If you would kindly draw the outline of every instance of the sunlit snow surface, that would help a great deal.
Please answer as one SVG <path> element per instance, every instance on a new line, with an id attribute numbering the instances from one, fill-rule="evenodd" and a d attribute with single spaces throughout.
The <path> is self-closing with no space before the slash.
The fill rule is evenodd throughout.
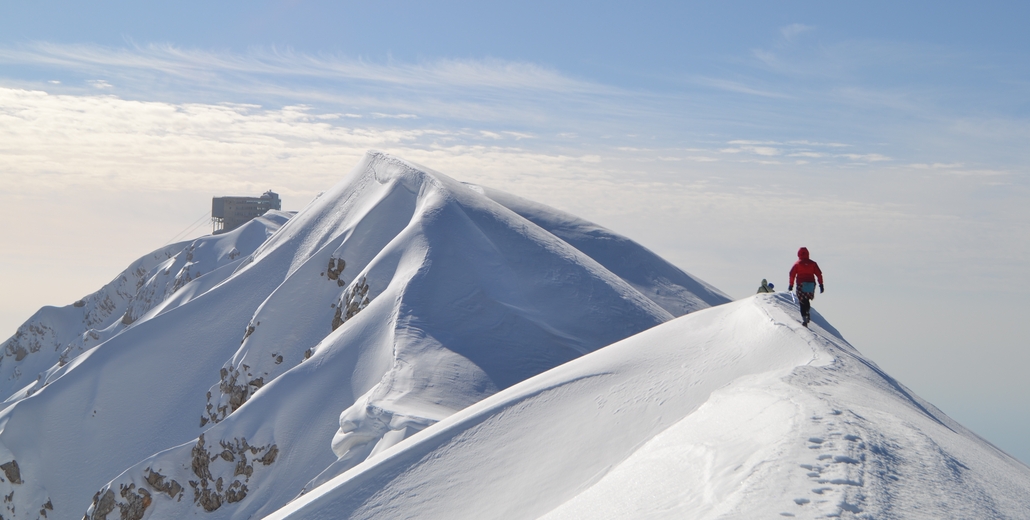
<path id="1" fill-rule="evenodd" d="M 946 417 L 867 361 L 818 315 L 810 331 L 799 324 L 793 299 L 784 293 L 754 297 L 681 317 L 537 376 L 466 409 L 293 502 L 271 518 L 545 518 L 549 519 L 616 518 L 1026 518 L 1030 517 L 1030 469 Z"/>
<path id="2" fill-rule="evenodd" d="M 434 171 L 372 152 L 349 175 L 294 216 L 272 214 L 246 230 L 171 246 L 146 256 L 105 289 L 84 299 L 86 306 L 43 311 L 29 321 L 54 330 L 45 349 L 3 359 L 9 398 L 0 415 L 0 492 L 7 498 L 0 507 L 3 518 L 144 518 L 249 518 L 271 513 L 298 496 L 484 398 L 569 361 L 684 314 L 727 302 L 728 297 L 623 237 L 566 214 L 485 188 L 462 184 Z M 116 304 L 93 325 L 85 313 L 111 293 Z"/>
<path id="3" fill-rule="evenodd" d="M 0 514 L 4 518 L 121 518 L 135 520 L 184 518 L 655 518 L 1030 518 L 1030 471 L 908 391 L 856 351 L 819 315 L 810 330 L 799 325 L 796 304 L 788 294 L 761 295 L 735 302 L 630 240 L 576 217 L 490 188 L 468 185 L 386 154 L 370 153 L 350 174 L 295 215 L 273 212 L 231 233 L 168 246 L 139 259 L 100 291 L 64 308 L 43 308 L 5 343 L 0 365 L 5 403 L 0 415 Z"/>
<path id="4" fill-rule="evenodd" d="M 8 402 L 40 388 L 46 381 L 46 371 L 62 367 L 83 352 L 123 331 L 128 326 L 147 315 L 184 302 L 225 279 L 244 258 L 255 250 L 290 217 L 286 212 L 273 211 L 228 233 L 168 245 L 137 260 L 100 290 L 64 307 L 45 307 L 39 310 L 0 346 L 0 393 Z M 191 282 L 203 276 L 203 281 Z M 32 383 L 29 388 L 22 388 L 27 383 Z"/>

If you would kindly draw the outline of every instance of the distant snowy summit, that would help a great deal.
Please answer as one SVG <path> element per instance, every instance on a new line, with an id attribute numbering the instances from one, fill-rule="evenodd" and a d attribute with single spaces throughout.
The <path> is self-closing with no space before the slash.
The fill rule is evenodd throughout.
<path id="1" fill-rule="evenodd" d="M 41 309 L 5 344 L 0 368 L 7 400 L 0 414 L 0 467 L 8 472 L 0 484 L 2 518 L 131 518 L 247 518 L 267 515 L 362 463 L 380 459 L 465 408 L 581 356 L 688 313 L 728 302 L 727 296 L 624 237 L 562 212 L 487 188 L 459 183 L 442 174 L 373 151 L 343 180 L 296 215 L 272 212 L 231 232 L 170 246 L 143 257 L 101 291 L 67 307 Z"/>

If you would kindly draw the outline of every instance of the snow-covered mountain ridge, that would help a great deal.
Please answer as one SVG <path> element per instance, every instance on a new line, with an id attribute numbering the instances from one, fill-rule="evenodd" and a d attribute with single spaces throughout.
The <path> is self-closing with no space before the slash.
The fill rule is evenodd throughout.
<path id="1" fill-rule="evenodd" d="M 148 285 L 127 276 L 125 296 L 107 318 L 108 333 L 63 360 L 40 361 L 31 369 L 41 374 L 31 392 L 14 388 L 0 418 L 0 463 L 17 469 L 18 477 L 0 481 L 5 518 L 58 517 L 123 518 L 176 518 L 197 514 L 212 518 L 249 518 L 268 514 L 298 496 L 475 402 L 570 360 L 688 312 L 727 302 L 726 296 L 623 237 L 566 214 L 481 187 L 460 184 L 440 173 L 372 152 L 347 177 L 292 218 L 251 223 L 272 235 L 255 246 L 233 233 L 200 239 L 168 265 L 170 250 L 145 257 Z M 34 319 L 61 333 L 52 340 L 55 353 L 89 332 L 81 318 L 58 322 L 40 314 Z M 203 250 L 215 255 L 200 268 Z"/>
<path id="2" fill-rule="evenodd" d="M 953 421 L 865 359 L 817 314 L 811 331 L 797 323 L 797 307 L 788 293 L 753 297 L 681 317 L 570 362 L 481 401 L 327 483 L 270 516 L 275 519 L 382 518 L 544 518 L 549 519 L 616 518 L 1011 518 L 1030 518 L 1030 469 Z"/>
<path id="3" fill-rule="evenodd" d="M 231 269 L 219 269 L 242 261 L 242 257 L 249 255 L 289 218 L 289 214 L 273 211 L 226 235 L 203 237 L 193 241 L 167 245 L 137 260 L 100 290 L 66 307 L 44 307 L 27 320 L 0 348 L 0 396 L 15 398 L 14 391 L 23 389 L 26 375 L 42 384 L 42 372 L 56 365 L 60 367 L 86 350 L 119 333 L 193 280 L 207 273 L 204 284 L 193 284 L 188 292 L 195 293 L 205 286 L 209 287 L 231 273 Z M 180 300 L 187 294 L 181 293 Z"/>

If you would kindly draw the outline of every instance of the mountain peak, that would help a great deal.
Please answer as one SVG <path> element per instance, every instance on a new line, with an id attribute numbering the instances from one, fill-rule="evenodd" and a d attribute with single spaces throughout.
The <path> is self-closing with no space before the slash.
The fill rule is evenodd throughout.
<path id="1" fill-rule="evenodd" d="M 19 464 L 24 482 L 3 492 L 17 491 L 4 518 L 18 517 L 50 503 L 56 516 L 70 516 L 89 507 L 89 517 L 100 518 L 117 508 L 135 511 L 142 504 L 150 517 L 180 517 L 199 510 L 222 516 L 253 516 L 273 511 L 300 493 L 397 444 L 475 402 L 582 355 L 696 309 L 728 300 L 704 284 L 629 240 L 594 225 L 562 217 L 554 210 L 534 205 L 532 219 L 524 217 L 526 206 L 489 189 L 471 187 L 440 173 L 382 153 L 370 152 L 346 177 L 284 223 L 277 214 L 225 234 L 178 246 L 173 260 L 144 266 L 143 284 L 134 290 L 148 294 L 147 307 L 120 313 L 131 318 L 57 369 L 42 368 L 33 392 L 21 392 L 1 416 L 0 452 Z M 48 324 L 70 338 L 89 333 L 80 322 Z M 147 292 L 147 288 L 166 278 L 174 289 Z M 244 243 L 249 229 L 260 229 L 260 241 Z"/>

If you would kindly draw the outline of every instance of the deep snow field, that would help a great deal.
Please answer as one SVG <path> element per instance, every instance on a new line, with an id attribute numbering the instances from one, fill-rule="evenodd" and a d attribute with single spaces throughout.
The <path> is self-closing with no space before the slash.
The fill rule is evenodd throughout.
<path id="1" fill-rule="evenodd" d="M 101 290 L 65 307 L 40 309 L 1 347 L 0 388 L 6 401 L 0 415 L 1 518 L 273 518 L 1030 518 L 1030 469 L 970 432 L 877 368 L 816 312 L 811 330 L 798 324 L 796 303 L 786 292 L 735 300 L 622 236 L 554 209 L 488 188 L 460 183 L 440 173 L 373 151 L 352 172 L 298 213 L 271 212 L 232 232 L 170 245 L 140 258 Z"/>

